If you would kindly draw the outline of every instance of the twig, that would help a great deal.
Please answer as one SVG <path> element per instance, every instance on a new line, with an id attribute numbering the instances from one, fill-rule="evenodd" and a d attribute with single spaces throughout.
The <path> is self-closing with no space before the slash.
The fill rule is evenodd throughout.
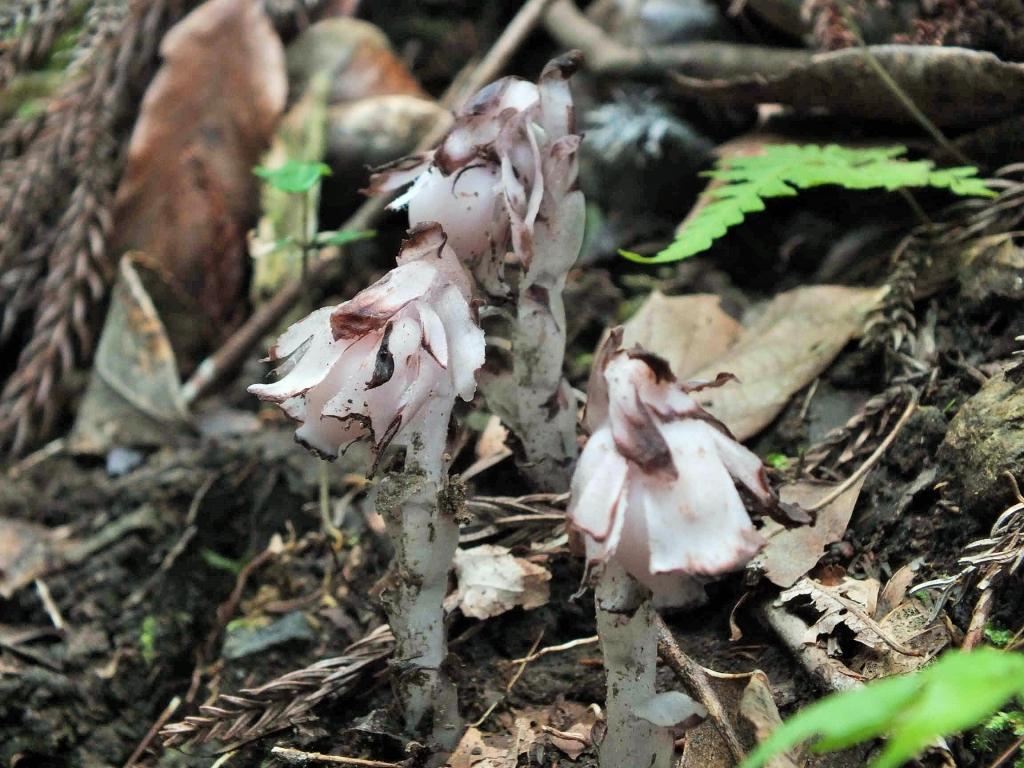
<path id="1" fill-rule="evenodd" d="M 341 251 L 337 246 L 324 249 L 309 267 L 307 282 L 296 280 L 286 283 L 239 328 L 225 342 L 219 349 L 200 363 L 192 377 L 183 385 L 182 396 L 186 405 L 191 405 L 202 396 L 228 372 L 234 369 L 260 341 L 304 295 L 305 285 L 325 282 L 338 264 Z M 443 105 L 453 107 L 494 78 L 506 64 L 540 19 L 550 0 L 527 0 L 474 70 L 464 81 L 455 83 L 441 99 Z M 372 228 L 385 211 L 391 196 L 384 195 L 365 201 L 340 229 L 361 230 Z M 448 129 L 448 120 L 438 119 L 427 131 L 417 146 L 416 152 L 430 149 L 443 139 Z"/>
<path id="2" fill-rule="evenodd" d="M 688 693 L 696 698 L 706 709 L 710 718 L 721 736 L 735 761 L 741 764 L 746 758 L 746 753 L 717 695 L 712 688 L 701 666 L 683 652 L 671 631 L 659 615 L 656 619 L 659 637 L 658 646 L 659 654 L 676 675 Z"/>
<path id="3" fill-rule="evenodd" d="M 989 767 L 990 768 L 1001 768 L 1009 762 L 1009 761 L 1024 743 L 1024 736 L 1021 736 L 1014 741 L 1002 754 L 997 757 Z"/>
<path id="4" fill-rule="evenodd" d="M 181 704 L 181 698 L 178 696 L 174 696 L 157 719 L 152 725 L 142 740 L 125 763 L 123 768 L 132 768 L 143 753 L 163 726 L 171 717 Z"/>
<path id="5" fill-rule="evenodd" d="M 525 657 L 513 660 L 509 663 L 529 663 L 551 653 L 560 652 L 583 646 L 597 644 L 600 638 L 596 635 L 590 637 L 582 638 L 558 645 L 546 647 Z"/>
<path id="6" fill-rule="evenodd" d="M 65 631 L 67 627 L 66 623 L 57 604 L 54 600 L 47 585 L 40 577 L 33 581 L 38 595 L 48 616 L 56 629 L 61 632 Z"/>
<path id="7" fill-rule="evenodd" d="M 823 498 L 814 504 L 807 506 L 806 510 L 812 512 L 822 509 L 833 502 L 854 485 L 871 469 L 875 466 L 898 435 L 916 409 L 917 403 L 917 396 L 916 392 L 891 431 L 875 450 L 858 469 Z"/>
<path id="8" fill-rule="evenodd" d="M 757 75 L 767 77 L 784 74 L 794 66 L 808 62 L 812 54 L 806 50 L 719 42 L 699 42 L 641 48 L 626 46 L 613 38 L 581 12 L 572 0 L 555 0 L 545 15 L 545 28 L 562 47 L 582 50 L 588 71 L 600 76 L 663 76 L 670 71 L 710 79 Z"/>
<path id="9" fill-rule="evenodd" d="M 506 686 L 506 693 L 510 692 L 521 677 L 527 666 L 530 663 L 531 657 L 536 651 L 538 646 L 544 635 L 543 628 L 530 648 L 526 657 L 524 657 L 520 665 L 515 673 Z"/>
<path id="10" fill-rule="evenodd" d="M 275 746 L 271 751 L 273 755 L 280 758 L 290 764 L 303 766 L 313 761 L 343 765 L 360 766 L 364 768 L 404 768 L 404 763 L 389 762 L 303 751 L 298 749 Z"/>
<path id="11" fill-rule="evenodd" d="M 988 589 L 984 590 L 978 599 L 973 610 L 969 626 L 961 646 L 962 651 L 970 651 L 979 645 L 984 637 L 984 631 L 992 609 L 994 594 L 994 588 L 990 585 Z"/>

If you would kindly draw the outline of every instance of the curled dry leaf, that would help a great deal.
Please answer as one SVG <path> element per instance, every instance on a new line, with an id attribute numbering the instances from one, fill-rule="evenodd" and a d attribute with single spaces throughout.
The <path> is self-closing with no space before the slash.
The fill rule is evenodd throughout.
<path id="1" fill-rule="evenodd" d="M 845 576 L 837 585 L 830 586 L 806 577 L 779 595 L 775 605 L 791 604 L 805 597 L 821 615 L 809 628 L 804 638 L 804 644 L 815 644 L 820 636 L 832 637 L 837 627 L 843 625 L 852 632 L 856 641 L 869 648 L 880 651 L 887 647 L 877 623 L 871 618 L 874 614 L 880 585 L 875 579 L 858 580 Z"/>
<path id="2" fill-rule="evenodd" d="M 831 503 L 816 511 L 813 524 L 788 529 L 773 520 L 766 520 L 761 532 L 767 541 L 766 547 L 753 559 L 749 567 L 762 570 L 767 578 L 778 586 L 788 588 L 815 566 L 828 544 L 841 540 L 845 532 L 866 476 L 855 483 Z M 835 485 L 808 481 L 800 481 L 780 487 L 779 496 L 783 502 L 805 508 L 810 508 L 834 490 Z"/>
<path id="3" fill-rule="evenodd" d="M 741 324 L 721 309 L 719 295 L 701 294 L 670 297 L 654 290 L 630 320 L 624 324 L 623 345 L 627 348 L 638 345 L 658 354 L 666 360 L 677 377 L 683 379 L 721 358 L 738 340 L 742 332 Z"/>
<path id="4" fill-rule="evenodd" d="M 154 446 L 166 445 L 173 434 L 188 426 L 187 408 L 182 397 L 178 365 L 165 328 L 130 253 L 122 259 L 116 283 L 97 349 L 90 383 L 79 409 L 70 440 L 71 449 L 78 453 L 103 454 L 115 446 L 137 445 Z"/>
<path id="5" fill-rule="evenodd" d="M 940 127 L 962 127 L 985 123 L 1019 114 L 1024 105 L 1024 66 L 1002 61 L 991 53 L 952 47 L 900 45 L 870 46 L 869 51 L 919 109 Z M 734 106 L 754 106 L 764 103 L 781 103 L 801 110 L 824 109 L 836 115 L 871 121 L 883 120 L 899 124 L 916 125 L 917 121 L 873 69 L 864 51 L 857 47 L 813 56 L 808 62 L 794 64 L 787 72 L 766 76 L 758 74 L 716 80 L 677 76 L 676 84 L 682 91 L 700 98 Z"/>
<path id="6" fill-rule="evenodd" d="M 491 618 L 519 606 L 529 611 L 548 602 L 550 574 L 548 570 L 525 559 L 514 557 L 507 548 L 495 545 L 483 545 L 470 549 L 457 551 L 454 562 L 458 588 L 449 600 L 452 608 L 459 607 L 466 616 L 481 619 Z"/>
<path id="7" fill-rule="evenodd" d="M 134 248 L 150 254 L 171 274 L 180 289 L 195 300 L 219 337 L 239 312 L 245 285 L 246 263 L 245 233 L 256 211 L 257 182 L 251 171 L 269 140 L 285 104 L 287 88 L 283 48 L 259 0 L 208 0 L 167 33 L 160 47 L 163 63 L 147 90 L 129 147 L 126 170 L 116 197 L 115 240 L 120 249 Z"/>

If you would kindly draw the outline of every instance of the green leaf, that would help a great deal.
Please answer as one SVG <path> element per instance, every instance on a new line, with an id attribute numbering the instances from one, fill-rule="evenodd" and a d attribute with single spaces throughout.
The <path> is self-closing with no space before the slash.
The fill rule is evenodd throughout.
<path id="1" fill-rule="evenodd" d="M 938 738 L 959 732 L 984 721 L 1012 698 L 1024 696 L 1024 654 L 1007 653 L 990 648 L 981 648 L 969 653 L 954 651 L 946 654 L 930 666 L 911 674 L 872 682 L 859 689 L 833 695 L 805 708 L 784 723 L 747 758 L 740 768 L 758 768 L 773 757 L 808 739 L 816 738 L 811 747 L 818 752 L 836 750 L 886 735 L 888 741 L 881 755 L 871 764 L 871 768 L 896 768 L 919 753 Z"/>
<path id="2" fill-rule="evenodd" d="M 323 177 L 331 175 L 331 168 L 323 162 L 307 162 L 296 160 L 288 160 L 281 166 L 271 169 L 264 166 L 256 166 L 252 171 L 258 176 L 264 179 L 274 188 L 285 192 L 294 194 L 307 192 Z"/>
<path id="3" fill-rule="evenodd" d="M 377 234 L 375 230 L 341 230 L 339 231 L 322 231 L 317 234 L 315 240 L 315 244 L 319 246 L 341 246 L 356 241 L 373 238 Z"/>
<path id="4" fill-rule="evenodd" d="M 685 223 L 676 241 L 650 258 L 628 251 L 619 251 L 626 258 L 637 263 L 656 264 L 681 260 L 706 250 L 731 227 L 741 223 L 747 214 L 765 210 L 764 199 L 797 195 L 800 190 L 826 185 L 835 185 L 854 190 L 882 189 L 892 191 L 906 188 L 927 187 L 946 189 L 956 195 L 994 197 L 996 193 L 977 177 L 975 167 L 959 167 L 936 170 L 930 160 L 911 161 L 901 158 L 907 148 L 900 146 L 873 148 L 848 148 L 833 144 L 825 146 L 810 145 L 770 145 L 759 155 L 721 159 L 716 168 L 704 175 L 722 183 L 706 190 L 695 211 Z"/>

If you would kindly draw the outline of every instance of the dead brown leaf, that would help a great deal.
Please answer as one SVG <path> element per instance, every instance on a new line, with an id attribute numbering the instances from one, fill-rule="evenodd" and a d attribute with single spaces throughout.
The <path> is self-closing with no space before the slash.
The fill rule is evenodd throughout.
<path id="1" fill-rule="evenodd" d="M 514 768 L 516 761 L 515 756 L 509 756 L 509 746 L 495 746 L 488 743 L 491 739 L 485 740 L 483 733 L 477 727 L 469 727 L 451 755 L 447 764 L 451 768 Z"/>
<path id="2" fill-rule="evenodd" d="M 60 534 L 52 529 L 33 523 L 14 519 L 0 518 L 0 598 L 9 599 L 20 589 L 34 580 L 59 566 L 62 561 L 67 544 Z"/>
<path id="3" fill-rule="evenodd" d="M 831 640 L 837 627 L 842 625 L 852 632 L 856 641 L 874 650 L 881 651 L 887 648 L 877 624 L 873 619 L 880 585 L 876 579 L 857 580 L 847 576 L 834 586 L 829 586 L 805 577 L 792 587 L 782 592 L 777 599 L 777 604 L 787 604 L 806 598 L 821 615 L 808 629 L 804 639 L 804 644 L 815 644 L 821 636 Z"/>
<path id="4" fill-rule="evenodd" d="M 101 455 L 114 446 L 137 445 L 156 446 L 167 445 L 175 433 L 183 431 L 188 425 L 187 410 L 181 392 L 180 378 L 174 351 L 169 343 L 166 330 L 130 254 L 122 259 L 98 346 L 90 383 L 79 409 L 70 438 L 70 447 L 74 452 Z"/>
<path id="5" fill-rule="evenodd" d="M 765 741 L 782 723 L 771 689 L 770 681 L 763 671 L 755 670 L 744 690 L 741 698 L 739 711 L 741 716 L 751 725 L 758 743 Z M 798 768 L 802 763 L 786 751 L 768 760 L 766 764 L 770 768 Z"/>
<path id="6" fill-rule="evenodd" d="M 876 305 L 881 296 L 880 290 L 830 285 L 819 285 L 798 288 L 774 297 L 746 329 L 741 338 L 727 353 L 692 375 L 695 379 L 714 380 L 720 371 L 731 373 L 739 379 L 717 388 L 704 389 L 699 396 L 700 402 L 727 425 L 740 441 L 749 438 L 765 427 L 779 414 L 793 394 L 813 381 L 832 361 L 847 343 L 861 332 L 865 315 Z"/>
<path id="7" fill-rule="evenodd" d="M 813 525 L 787 528 L 771 520 L 765 522 L 762 533 L 768 541 L 765 547 L 749 567 L 763 569 L 765 576 L 777 586 L 789 588 L 816 565 L 828 544 L 841 540 L 845 532 L 865 479 L 861 478 L 832 502 L 816 511 Z M 803 480 L 780 487 L 779 492 L 782 501 L 806 508 L 811 507 L 833 491 L 835 485 Z"/>
<path id="8" fill-rule="evenodd" d="M 454 561 L 458 587 L 449 600 L 453 607 L 459 607 L 466 616 L 481 619 L 491 618 L 519 606 L 528 611 L 546 604 L 549 598 L 551 574 L 547 569 L 523 558 L 514 557 L 507 548 L 496 545 L 483 545 L 468 549 L 458 549 Z"/>
<path id="9" fill-rule="evenodd" d="M 126 170 L 117 194 L 114 235 L 119 249 L 137 248 L 153 256 L 210 320 L 214 338 L 224 334 L 230 321 L 239 315 L 246 271 L 246 232 L 256 211 L 257 182 L 251 171 L 269 142 L 286 100 L 287 84 L 282 45 L 258 0 L 207 0 L 167 33 L 161 44 L 162 65 L 147 90 L 130 143 Z"/>
<path id="10" fill-rule="evenodd" d="M 669 297 L 654 290 L 630 320 L 624 324 L 624 345 L 628 347 L 637 344 L 664 357 L 678 378 L 685 379 L 695 372 L 721 358 L 739 338 L 742 332 L 741 324 L 723 311 L 720 305 L 720 297 L 712 294 L 701 294 Z"/>
<path id="11" fill-rule="evenodd" d="M 920 652 L 917 656 L 897 653 L 888 648 L 881 652 L 866 651 L 858 655 L 851 663 L 851 668 L 868 678 L 873 679 L 908 673 L 918 669 L 952 644 L 952 638 L 946 624 L 940 620 L 931 621 L 928 611 L 916 600 L 911 599 L 903 602 L 878 620 L 878 625 L 889 637 L 902 645 Z"/>

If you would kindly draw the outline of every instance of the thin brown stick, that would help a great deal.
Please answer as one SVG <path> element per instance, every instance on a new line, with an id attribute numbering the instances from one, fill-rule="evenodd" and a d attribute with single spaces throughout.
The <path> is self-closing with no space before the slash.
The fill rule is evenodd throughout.
<path id="1" fill-rule="evenodd" d="M 260 341 L 304 295 L 307 283 L 324 283 L 337 267 L 341 251 L 337 246 L 324 249 L 310 265 L 306 282 L 296 280 L 286 283 L 210 356 L 203 360 L 183 387 L 182 396 L 188 406 L 206 394 L 227 373 L 233 370 Z M 528 0 L 519 11 L 470 75 L 463 80 L 457 80 L 442 97 L 443 106 L 454 107 L 491 80 L 501 71 L 538 22 L 551 0 Z M 373 226 L 385 212 L 390 196 L 385 195 L 366 200 L 341 227 L 348 230 L 364 230 Z M 426 133 L 415 150 L 422 151 L 434 147 L 447 133 L 448 121 L 440 118 Z"/>
<path id="2" fill-rule="evenodd" d="M 980 644 L 984 637 L 984 631 L 992 610 L 994 594 L 994 588 L 990 586 L 982 592 L 973 610 L 969 626 L 961 646 L 962 651 L 971 651 Z"/>
<path id="3" fill-rule="evenodd" d="M 997 757 L 989 767 L 990 768 L 1001 768 L 1009 762 L 1009 761 L 1024 744 L 1024 736 L 1021 736 L 1014 741 L 1002 754 Z"/>
<path id="4" fill-rule="evenodd" d="M 612 37 L 582 12 L 572 0 L 555 0 L 545 15 L 545 28 L 563 48 L 577 48 L 583 52 L 587 70 L 598 76 L 617 77 L 661 77 L 677 73 L 709 79 L 756 75 L 767 77 L 784 74 L 794 66 L 809 61 L 812 54 L 807 50 L 712 41 L 638 47 L 627 46 Z"/>
<path id="5" fill-rule="evenodd" d="M 299 765 L 306 765 L 312 761 L 344 765 L 359 766 L 366 768 L 404 768 L 404 764 L 400 763 L 373 760 L 311 752 L 291 748 L 275 746 L 271 751 L 273 755 L 290 764 Z"/>
<path id="6" fill-rule="evenodd" d="M 144 752 L 163 726 L 177 710 L 181 703 L 181 697 L 175 696 L 171 700 L 158 718 L 152 725 L 142 740 L 125 763 L 123 768 L 132 768 Z"/>
<path id="7" fill-rule="evenodd" d="M 658 652 L 668 667 L 676 674 L 686 691 L 703 705 L 734 759 L 738 763 L 742 763 L 746 758 L 746 753 L 717 695 L 712 688 L 702 667 L 684 653 L 676 641 L 674 635 L 659 615 L 656 620 L 659 635 Z"/>
<path id="8" fill-rule="evenodd" d="M 588 645 L 598 644 L 600 638 L 596 635 L 590 637 L 582 638 L 558 645 L 545 647 L 525 657 L 511 660 L 511 664 L 526 663 L 532 662 L 546 655 Z"/>
<path id="9" fill-rule="evenodd" d="M 863 463 L 857 470 L 822 499 L 806 508 L 810 512 L 820 510 L 837 499 L 864 476 L 879 461 L 898 435 L 916 409 L 917 403 L 917 394 L 912 398 L 889 434 L 876 449 Z"/>

